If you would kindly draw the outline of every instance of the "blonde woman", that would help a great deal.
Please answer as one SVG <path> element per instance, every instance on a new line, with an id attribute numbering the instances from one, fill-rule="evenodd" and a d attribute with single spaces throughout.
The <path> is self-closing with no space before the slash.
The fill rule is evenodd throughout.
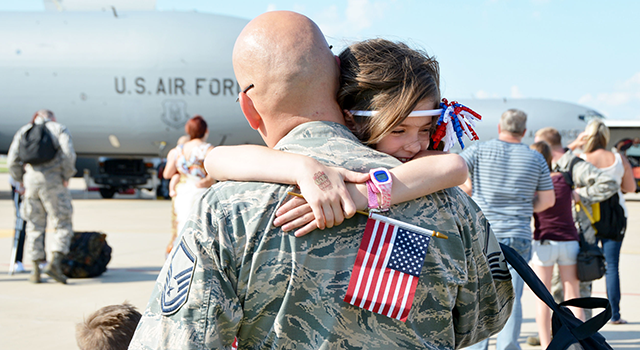
<path id="1" fill-rule="evenodd" d="M 568 146 L 572 150 L 580 148 L 584 151 L 581 157 L 598 168 L 603 172 L 609 174 L 616 180 L 620 187 L 619 193 L 620 203 L 625 212 L 625 217 L 629 217 L 622 193 L 635 192 L 636 184 L 629 161 L 618 153 L 606 150 L 610 135 L 608 127 L 599 119 L 593 119 L 575 141 Z M 628 322 L 620 317 L 620 301 L 621 297 L 619 273 L 618 268 L 622 241 L 615 241 L 608 239 L 598 239 L 603 249 L 607 263 L 606 280 L 607 295 L 612 307 L 611 324 L 624 324 Z"/>

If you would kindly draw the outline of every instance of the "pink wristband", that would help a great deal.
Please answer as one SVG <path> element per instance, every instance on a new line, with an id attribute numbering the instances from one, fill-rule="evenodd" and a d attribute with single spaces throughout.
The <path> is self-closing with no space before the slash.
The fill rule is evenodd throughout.
<path id="1" fill-rule="evenodd" d="M 372 181 L 368 180 L 366 183 L 367 187 L 368 197 L 368 205 L 369 209 L 379 209 L 379 205 L 378 201 L 377 194 L 379 191 Z"/>

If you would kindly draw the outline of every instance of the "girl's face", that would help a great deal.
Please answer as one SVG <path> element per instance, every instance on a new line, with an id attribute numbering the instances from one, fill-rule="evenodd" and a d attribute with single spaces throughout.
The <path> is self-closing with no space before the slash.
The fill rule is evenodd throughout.
<path id="1" fill-rule="evenodd" d="M 420 152 L 426 150 L 430 142 L 430 131 L 434 116 L 425 116 L 423 117 L 408 117 L 389 134 L 381 139 L 376 146 L 376 150 L 393 156 L 403 162 L 407 162 Z M 434 109 L 435 103 L 432 99 L 426 99 L 419 102 L 413 111 Z"/>

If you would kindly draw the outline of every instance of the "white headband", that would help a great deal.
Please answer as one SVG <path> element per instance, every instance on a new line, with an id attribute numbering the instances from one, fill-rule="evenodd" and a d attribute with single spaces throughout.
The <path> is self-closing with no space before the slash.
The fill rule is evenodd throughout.
<path id="1" fill-rule="evenodd" d="M 443 110 L 441 109 L 433 109 L 431 110 L 419 110 L 411 112 L 407 117 L 414 117 L 435 116 L 440 116 Z M 369 111 L 353 110 L 348 111 L 353 115 L 358 116 L 371 117 L 376 115 L 379 111 Z"/>

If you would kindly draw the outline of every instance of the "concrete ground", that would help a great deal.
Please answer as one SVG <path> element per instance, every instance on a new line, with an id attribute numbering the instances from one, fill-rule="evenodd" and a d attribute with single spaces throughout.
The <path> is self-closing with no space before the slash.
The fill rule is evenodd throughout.
<path id="1" fill-rule="evenodd" d="M 157 275 L 164 261 L 164 249 L 170 237 L 170 201 L 155 200 L 151 193 L 144 192 L 139 195 L 117 195 L 111 200 L 102 200 L 96 192 L 85 192 L 83 179 L 73 179 L 70 185 L 72 191 L 74 210 L 74 230 L 79 231 L 100 231 L 107 234 L 107 240 L 113 251 L 108 272 L 96 279 L 70 279 L 67 285 L 62 285 L 45 278 L 45 283 L 35 285 L 28 283 L 28 274 L 8 275 L 14 223 L 14 214 L 7 174 L 0 174 L 0 349 L 45 349 L 77 349 L 75 338 L 75 325 L 92 312 L 103 306 L 128 301 L 143 311 L 145 307 Z M 635 267 L 640 264 L 640 195 L 627 195 L 630 214 L 627 237 L 622 247 L 620 270 L 623 296 L 621 305 L 622 315 L 630 323 L 626 325 L 606 325 L 601 332 L 615 349 L 640 349 L 640 280 L 633 277 Z M 526 289 L 523 297 L 524 311 L 524 322 L 521 334 L 522 349 L 539 349 L 539 346 L 527 346 L 526 338 L 537 333 L 535 321 L 535 303 L 537 299 L 530 290 Z M 606 297 L 604 279 L 594 282 L 594 296 Z M 28 262 L 25 268 L 32 269 Z M 490 348 L 495 348 L 493 339 Z"/>

